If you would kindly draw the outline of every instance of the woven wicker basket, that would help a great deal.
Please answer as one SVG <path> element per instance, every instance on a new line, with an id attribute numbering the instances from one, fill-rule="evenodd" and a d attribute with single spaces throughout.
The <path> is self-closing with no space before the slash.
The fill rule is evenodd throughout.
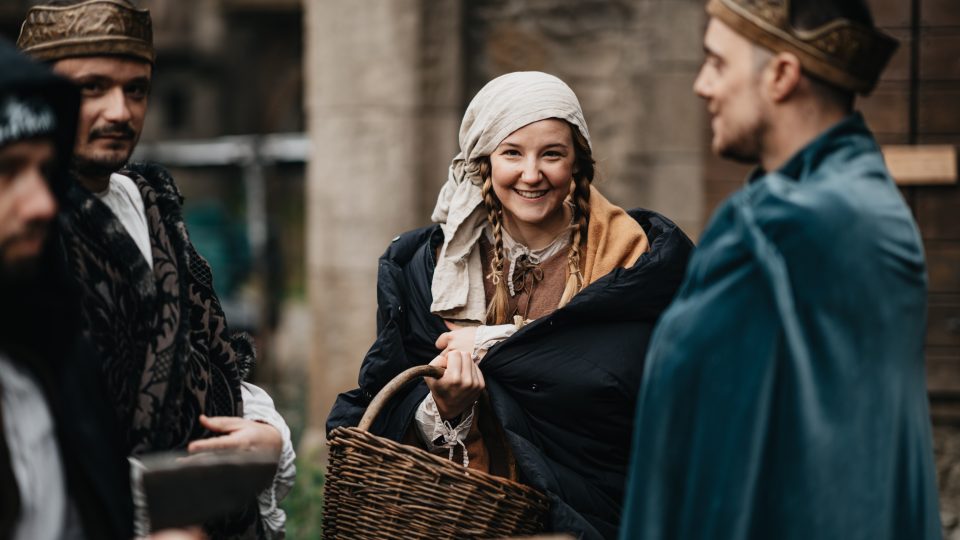
<path id="1" fill-rule="evenodd" d="M 550 504 L 541 492 L 516 482 L 467 468 L 422 450 L 373 435 L 367 431 L 384 404 L 406 383 L 423 376 L 440 377 L 444 370 L 431 366 L 418 366 L 403 372 L 383 388 L 372 401 L 358 427 L 338 428 L 332 431 L 329 442 L 330 458 L 324 491 L 324 539 L 410 540 L 421 538 L 496 538 L 539 533 Z"/>

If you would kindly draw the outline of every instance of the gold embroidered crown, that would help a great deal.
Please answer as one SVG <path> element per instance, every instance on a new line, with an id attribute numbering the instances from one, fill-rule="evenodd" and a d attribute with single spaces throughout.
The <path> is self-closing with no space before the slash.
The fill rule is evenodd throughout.
<path id="1" fill-rule="evenodd" d="M 17 45 L 23 52 L 40 61 L 53 61 L 68 57 L 98 55 L 115 55 L 130 56 L 153 63 L 155 56 L 153 45 L 151 17 L 148 10 L 135 8 L 119 0 L 91 0 L 79 4 L 67 6 L 36 6 L 30 9 L 22 26 Z"/>
<path id="2" fill-rule="evenodd" d="M 811 74 L 837 86 L 857 93 L 868 94 L 873 90 L 883 70 L 898 47 L 898 40 L 876 29 L 844 19 L 837 19 L 810 30 L 795 29 L 790 22 L 790 0 L 710 0 L 707 6 L 708 13 L 751 41 L 776 52 L 791 52 L 798 57 L 803 68 Z"/>

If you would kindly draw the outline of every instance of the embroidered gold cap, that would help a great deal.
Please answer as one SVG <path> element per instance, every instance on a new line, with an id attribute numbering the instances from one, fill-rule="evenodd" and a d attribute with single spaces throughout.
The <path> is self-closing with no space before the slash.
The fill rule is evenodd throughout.
<path id="1" fill-rule="evenodd" d="M 845 89 L 862 94 L 869 94 L 874 88 L 880 76 L 899 44 L 895 38 L 876 29 L 841 18 L 830 21 L 815 29 L 803 30 L 794 28 L 790 21 L 790 0 L 710 0 L 707 6 L 707 12 L 753 42 L 776 52 L 791 52 L 799 58 L 802 67 L 812 75 Z"/>
<path id="2" fill-rule="evenodd" d="M 17 45 L 23 52 L 40 61 L 55 61 L 63 58 L 80 56 L 113 55 L 129 56 L 153 63 L 155 56 L 153 44 L 151 18 L 148 10 L 136 8 L 121 0 L 90 0 L 79 4 L 64 6 L 36 6 L 30 9 L 22 26 Z"/>

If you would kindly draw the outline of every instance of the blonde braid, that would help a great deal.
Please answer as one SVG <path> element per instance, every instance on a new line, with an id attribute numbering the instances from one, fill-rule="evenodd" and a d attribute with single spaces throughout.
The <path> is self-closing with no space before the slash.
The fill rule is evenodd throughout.
<path id="1" fill-rule="evenodd" d="M 558 307 L 564 307 L 584 286 L 580 264 L 581 260 L 581 244 L 588 234 L 590 189 L 595 170 L 595 162 L 592 157 L 589 145 L 584 137 L 577 128 L 571 125 L 574 146 L 576 154 L 576 170 L 571 187 L 571 197 L 573 204 L 573 220 L 575 224 L 568 259 L 567 282 Z"/>
<path id="2" fill-rule="evenodd" d="M 480 165 L 480 174 L 483 179 L 482 192 L 483 202 L 488 214 L 488 220 L 491 225 L 494 241 L 494 248 L 492 256 L 490 278 L 495 287 L 495 291 L 487 309 L 486 324 L 504 324 L 508 322 L 509 293 L 504 276 L 504 255 L 502 235 L 502 207 L 493 190 L 489 163 L 485 158 Z"/>
<path id="3" fill-rule="evenodd" d="M 566 305 L 584 286 L 583 277 L 580 266 L 581 258 L 581 242 L 587 235 L 589 220 L 589 213 L 590 181 L 583 176 L 576 176 L 571 186 L 573 206 L 573 215 L 574 227 L 568 259 L 567 281 L 559 307 Z"/>

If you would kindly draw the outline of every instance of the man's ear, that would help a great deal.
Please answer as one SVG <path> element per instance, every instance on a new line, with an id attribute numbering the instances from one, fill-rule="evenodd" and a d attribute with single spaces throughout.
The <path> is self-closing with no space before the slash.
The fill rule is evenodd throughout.
<path id="1" fill-rule="evenodd" d="M 785 52 L 779 52 L 768 63 L 764 79 L 767 91 L 772 101 L 776 103 L 781 102 L 791 96 L 798 86 L 802 77 L 802 70 L 799 59 L 793 53 Z"/>

